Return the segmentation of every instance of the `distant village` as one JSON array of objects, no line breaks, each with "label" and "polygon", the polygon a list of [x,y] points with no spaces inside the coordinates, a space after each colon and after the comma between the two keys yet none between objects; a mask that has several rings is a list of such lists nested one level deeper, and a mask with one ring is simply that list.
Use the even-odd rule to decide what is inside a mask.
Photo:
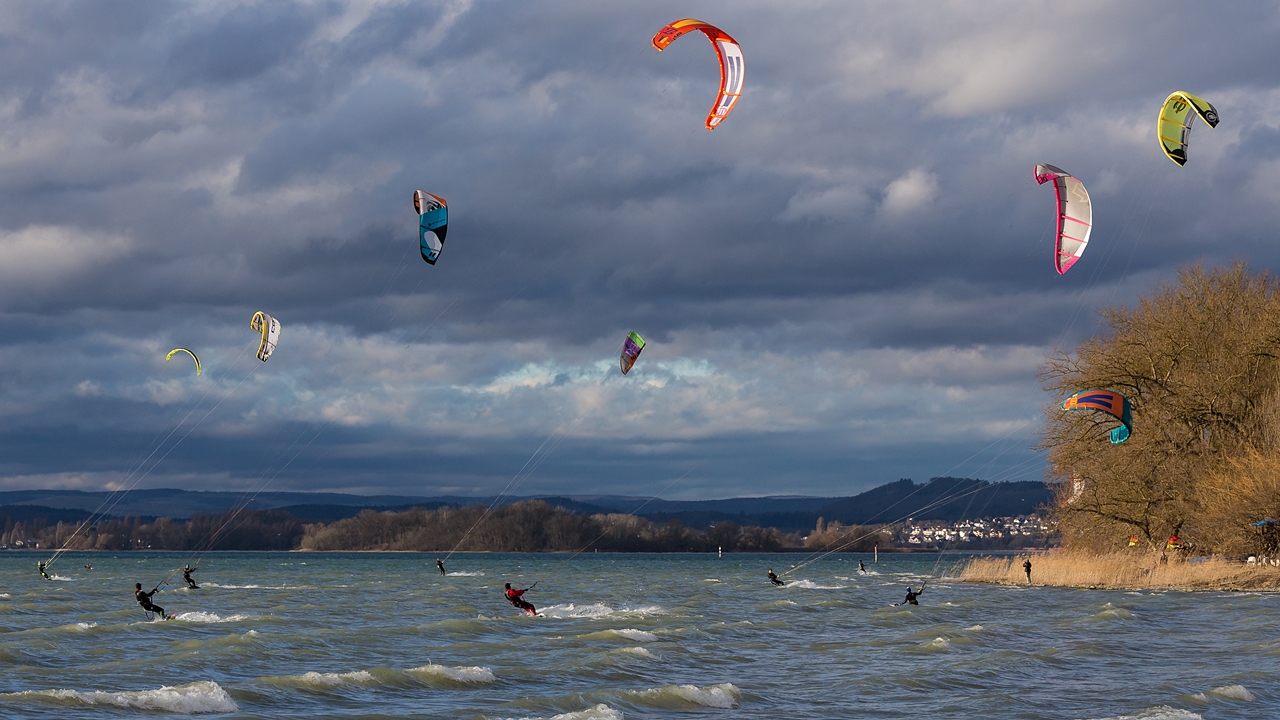
[{"label": "distant village", "polygon": [[1009,549],[1044,546],[1056,529],[1053,523],[1036,514],[1016,516],[952,521],[916,521],[909,519],[894,532],[894,541],[899,547],[912,548],[962,547],[973,549]]}]

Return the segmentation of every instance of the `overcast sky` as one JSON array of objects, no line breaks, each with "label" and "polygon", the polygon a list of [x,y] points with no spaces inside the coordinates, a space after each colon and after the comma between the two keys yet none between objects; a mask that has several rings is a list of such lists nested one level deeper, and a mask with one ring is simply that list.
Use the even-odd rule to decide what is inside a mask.
[{"label": "overcast sky", "polygon": [[[1048,397],[1035,377],[1047,351],[1093,334],[1098,306],[1130,301],[1190,262],[1272,264],[1280,257],[1280,10],[1275,2],[688,2],[648,1],[45,2],[0,8],[0,488],[296,489],[409,494],[655,494],[672,499],[785,494],[850,495],[891,480],[945,475],[1040,480],[1045,465],[1032,448]],[[1052,270],[1053,191],[1031,177],[1040,161],[1079,176],[1093,197],[1095,228],[1085,257],[1063,278]],[[722,27],[743,45],[745,94],[715,132],[702,127],[720,80],[715,53],[702,34],[688,34],[659,55],[648,42],[664,24],[690,15]],[[1154,134],[1160,102],[1181,88],[1215,103],[1222,123],[1196,129],[1184,169],[1163,157]],[[446,247],[434,268],[419,259],[413,189],[446,197],[451,213]],[[261,309],[284,325],[277,354],[260,364],[248,319]],[[616,355],[630,329],[649,341],[633,372],[620,376]],[[176,345],[196,350],[205,367],[198,379],[187,357],[163,358]]]}]

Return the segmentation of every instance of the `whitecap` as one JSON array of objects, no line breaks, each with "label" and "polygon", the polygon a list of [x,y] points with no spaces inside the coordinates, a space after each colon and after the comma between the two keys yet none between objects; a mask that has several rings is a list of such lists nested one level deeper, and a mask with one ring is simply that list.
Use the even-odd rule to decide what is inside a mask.
[{"label": "whitecap", "polygon": [[1200,714],[1164,705],[1160,705],[1140,711],[1136,713],[1097,719],[1098,720],[1204,720]]},{"label": "whitecap", "polygon": [[612,652],[624,653],[641,657],[648,659],[658,659],[650,651],[643,647],[636,646],[636,647],[619,648]]},{"label": "whitecap", "polygon": [[75,582],[75,579],[58,575],[53,573],[48,579],[50,580],[68,582]]},{"label": "whitecap", "polygon": [[708,578],[701,581],[703,582],[716,583],[721,583],[722,581],[718,579],[714,578]]},{"label": "whitecap", "polygon": [[238,622],[251,619],[249,615],[237,614],[231,615],[224,618],[214,613],[199,611],[193,611],[176,614],[175,620],[196,623],[219,623]]},{"label": "whitecap", "polygon": [[650,701],[669,702],[675,700],[707,707],[729,709],[737,706],[740,691],[731,682],[718,685],[701,687],[690,685],[672,685],[640,691],[630,691],[625,694],[640,699]]},{"label": "whitecap", "polygon": [[821,585],[809,580],[805,579],[791,582],[786,585],[787,587],[807,589],[830,590],[834,590],[847,589],[847,586],[841,585]]},{"label": "whitecap", "polygon": [[624,714],[604,704],[599,704],[591,708],[557,715],[547,719],[539,718],[524,718],[521,720],[624,720]]},{"label": "whitecap", "polygon": [[451,572],[447,572],[447,576],[474,577],[479,577],[486,576],[484,572],[477,571],[473,572],[461,571],[455,571]]},{"label": "whitecap", "polygon": [[457,682],[468,683],[487,683],[495,681],[495,676],[489,667],[467,666],[449,667],[437,664],[429,664],[407,670],[406,672],[417,675],[422,675],[433,678],[443,678]]},{"label": "whitecap", "polygon": [[4,598],[7,599],[11,597],[9,593],[0,593],[0,598]]},{"label": "whitecap", "polygon": [[180,686],[166,686],[153,690],[118,692],[96,691],[83,692],[67,689],[54,689],[0,694],[0,697],[23,698],[35,698],[66,701],[76,701],[88,705],[106,706],[171,712],[184,714],[236,712],[240,709],[227,692],[214,681],[199,681]]},{"label": "whitecap", "polygon": [[66,627],[76,628],[74,629],[81,631],[90,629],[98,626],[98,623],[94,622],[79,622],[72,625]]},{"label": "whitecap", "polygon": [[982,625],[976,623],[975,625],[965,628],[964,627],[964,631],[981,631],[984,629]]},{"label": "whitecap", "polygon": [[949,649],[951,645],[949,640],[943,637],[937,637],[932,640],[922,644],[919,647],[930,650],[942,650]]},{"label": "whitecap", "polygon": [[312,671],[299,676],[279,676],[258,678],[262,681],[276,685],[284,685],[315,689],[326,689],[346,684],[370,684],[377,681],[370,672],[361,670],[343,673],[324,673]]},{"label": "whitecap", "polygon": [[1225,699],[1236,700],[1247,702],[1253,702],[1257,700],[1256,696],[1242,685],[1235,685],[1215,687],[1206,694]]},{"label": "whitecap", "polygon": [[658,638],[654,633],[637,629],[629,628],[606,631],[636,642],[655,642]]},{"label": "whitecap", "polygon": [[601,603],[597,603],[581,606],[571,603],[563,605],[554,605],[540,609],[537,613],[541,616],[559,619],[574,618],[596,618],[603,617],[615,613],[614,609]]}]

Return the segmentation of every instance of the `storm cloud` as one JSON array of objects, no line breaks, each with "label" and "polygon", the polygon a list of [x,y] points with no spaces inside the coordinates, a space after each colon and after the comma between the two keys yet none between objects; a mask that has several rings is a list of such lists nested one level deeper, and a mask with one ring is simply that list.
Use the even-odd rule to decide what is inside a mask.
[{"label": "storm cloud", "polygon": [[[775,494],[849,495],[896,478],[959,474],[994,479],[1038,479],[1045,468],[1033,446],[1046,396],[1035,376],[1046,353],[1091,335],[1099,305],[1128,302],[1189,262],[1274,264],[1280,178],[1280,4],[960,2],[364,2],[47,2],[6,7],[0,24],[0,487],[348,490],[405,494],[494,494],[516,479],[520,493],[610,493],[690,498]],[[1065,277],[1052,271],[1052,191],[1031,179],[1035,163],[1055,163],[1087,183],[1096,221],[1089,252]],[[696,34],[657,54],[648,39],[666,23],[691,14],[726,29],[744,48],[747,86],[731,117],[712,133],[702,127],[719,79],[714,51]],[[1186,168],[1167,161],[1154,138],[1159,103],[1180,88],[1213,101],[1223,122],[1196,128]],[[448,199],[451,225],[439,265],[420,261],[410,195],[419,187]],[[283,322],[281,345],[268,364],[257,363],[248,319],[258,309]],[[620,376],[616,356],[629,329],[650,341],[633,372]],[[196,379],[188,362],[163,361],[174,346],[196,349],[206,370]]]}]

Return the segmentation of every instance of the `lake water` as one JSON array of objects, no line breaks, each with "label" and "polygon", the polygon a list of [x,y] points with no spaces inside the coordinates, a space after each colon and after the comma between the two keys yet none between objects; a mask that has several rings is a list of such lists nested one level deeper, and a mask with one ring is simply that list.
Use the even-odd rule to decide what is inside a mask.
[{"label": "lake water", "polygon": [[[454,555],[442,579],[430,554],[223,553],[207,555],[196,574],[202,590],[166,588],[155,600],[180,619],[150,622],[131,596],[135,580],[150,588],[190,558],[185,553],[66,554],[53,569],[53,582],[38,578],[35,553],[0,552],[0,717],[85,718],[207,713],[230,718],[852,718],[1263,718],[1280,716],[1280,597],[1275,594],[1111,592],[930,582],[918,607],[893,607],[909,584],[950,567],[956,558],[919,555],[835,556],[803,568],[785,588],[770,587],[764,571],[786,569],[803,555],[763,555]],[[531,618],[504,602],[501,584],[526,585],[541,581],[528,597],[545,615]],[[872,574],[857,573],[860,558]]]}]

